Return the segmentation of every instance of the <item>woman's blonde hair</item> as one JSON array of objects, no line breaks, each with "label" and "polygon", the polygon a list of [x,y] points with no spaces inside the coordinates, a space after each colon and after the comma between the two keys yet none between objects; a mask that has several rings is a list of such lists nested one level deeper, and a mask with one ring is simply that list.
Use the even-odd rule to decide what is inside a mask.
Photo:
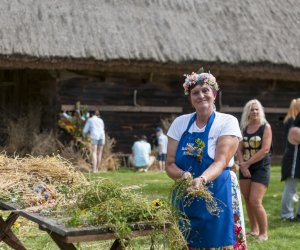
[{"label": "woman's blonde hair", "polygon": [[249,101],[245,104],[245,105],[243,109],[243,113],[242,113],[240,125],[242,130],[243,130],[248,126],[250,122],[249,117],[251,110],[253,104],[257,104],[258,108],[260,124],[266,124],[267,122],[266,118],[265,117],[264,109],[261,103],[257,99],[253,99]]},{"label": "woman's blonde hair", "polygon": [[300,98],[296,98],[298,99],[293,99],[291,100],[289,108],[287,113],[283,121],[285,123],[288,119],[292,118],[295,119],[295,118],[300,111]]}]

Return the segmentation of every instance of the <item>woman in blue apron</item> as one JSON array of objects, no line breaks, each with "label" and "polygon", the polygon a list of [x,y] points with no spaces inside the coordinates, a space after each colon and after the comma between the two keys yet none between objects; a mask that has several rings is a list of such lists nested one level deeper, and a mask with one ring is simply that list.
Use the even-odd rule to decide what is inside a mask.
[{"label": "woman in blue apron", "polygon": [[183,115],[175,119],[168,132],[169,139],[167,157],[167,165],[166,169],[168,176],[173,179],[188,178],[193,178],[192,184],[187,191],[197,190],[203,185],[207,185],[217,203],[220,212],[217,214],[212,214],[207,210],[205,202],[201,199],[194,199],[191,204],[187,205],[184,200],[176,202],[176,206],[182,215],[188,219],[189,223],[189,227],[187,231],[179,221],[179,225],[187,242],[189,249],[232,249],[236,242],[234,226],[234,219],[232,207],[232,185],[229,165],[233,163],[233,157],[236,151],[241,135],[237,119],[230,115],[220,113],[215,111],[214,103],[218,89],[218,85],[214,76],[209,73],[203,73],[199,74],[194,73],[187,75],[184,85],[185,92],[189,97],[190,101],[196,112],[192,114]]}]

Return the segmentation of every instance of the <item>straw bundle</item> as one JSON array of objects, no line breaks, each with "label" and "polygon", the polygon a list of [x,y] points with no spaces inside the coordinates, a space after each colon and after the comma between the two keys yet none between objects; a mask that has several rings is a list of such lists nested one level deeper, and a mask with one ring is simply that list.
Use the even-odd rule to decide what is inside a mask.
[{"label": "straw bundle", "polygon": [[24,172],[28,173],[32,177],[39,179],[47,178],[51,182],[49,183],[57,182],[65,184],[78,184],[86,180],[84,176],[80,173],[76,171],[69,161],[57,155],[58,156],[33,157],[31,156],[27,158],[23,158],[21,161],[21,166]]},{"label": "straw bundle", "polygon": [[57,201],[62,199],[67,190],[82,183],[87,183],[86,179],[82,173],[78,172],[72,167],[71,163],[59,156],[34,157],[30,156],[25,158],[10,158],[0,153],[0,170],[1,174],[0,183],[0,199],[6,201],[11,201],[16,202],[23,207],[39,206],[43,205],[42,209],[49,205],[53,206]]}]

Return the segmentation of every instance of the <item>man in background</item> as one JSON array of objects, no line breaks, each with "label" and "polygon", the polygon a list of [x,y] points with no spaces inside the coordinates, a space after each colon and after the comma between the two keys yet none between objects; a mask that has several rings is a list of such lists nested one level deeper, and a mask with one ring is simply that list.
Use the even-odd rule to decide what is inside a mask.
[{"label": "man in background", "polygon": [[147,142],[147,138],[144,134],[138,138],[138,140],[133,144],[132,149],[132,154],[130,157],[130,162],[137,170],[147,172],[148,168],[154,163],[155,157],[151,155],[151,147],[150,143]]},{"label": "man in background", "polygon": [[94,114],[92,112],[92,117],[88,119],[83,129],[83,137],[86,137],[87,133],[89,133],[91,137],[92,149],[92,170],[94,173],[99,171],[100,169],[101,171],[101,164],[103,148],[105,143],[105,138],[104,123],[102,119],[100,117],[100,113],[97,109]]},{"label": "man in background", "polygon": [[167,153],[167,149],[168,139],[166,135],[163,132],[162,128],[158,127],[159,128],[156,128],[157,146],[157,159],[159,163],[160,172],[161,171],[165,171],[165,165]]}]

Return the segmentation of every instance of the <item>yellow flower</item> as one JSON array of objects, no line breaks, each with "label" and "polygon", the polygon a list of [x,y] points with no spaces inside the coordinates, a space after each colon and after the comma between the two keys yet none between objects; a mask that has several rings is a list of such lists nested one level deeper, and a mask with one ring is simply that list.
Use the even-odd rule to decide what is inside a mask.
[{"label": "yellow flower", "polygon": [[20,227],[20,223],[16,221],[13,225],[12,227],[13,229],[18,230]]},{"label": "yellow flower", "polygon": [[163,205],[162,201],[158,199],[152,201],[152,205],[155,207],[162,207]]},{"label": "yellow flower", "polygon": [[73,132],[75,129],[73,125],[66,125],[65,127],[68,131]]}]

